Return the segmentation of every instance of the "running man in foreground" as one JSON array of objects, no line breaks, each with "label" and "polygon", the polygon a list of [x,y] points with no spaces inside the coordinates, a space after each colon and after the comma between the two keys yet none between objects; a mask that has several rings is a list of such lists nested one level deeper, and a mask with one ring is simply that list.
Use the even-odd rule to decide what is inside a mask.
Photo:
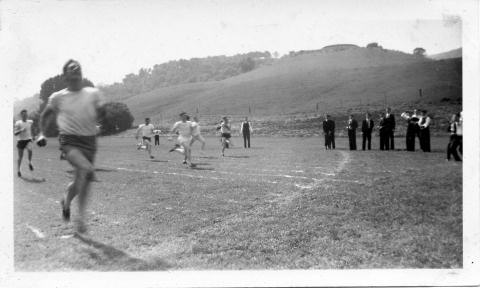
[{"label": "running man in foreground", "polygon": [[201,134],[201,131],[198,118],[197,116],[194,116],[192,121],[191,124],[193,128],[192,133],[192,139],[190,143],[190,146],[192,146],[195,141],[198,141],[202,143],[201,149],[204,150],[205,146],[205,140]]},{"label": "running man in foreground", "polygon": [[27,110],[24,109],[20,112],[21,120],[16,121],[14,128],[14,133],[17,137],[18,163],[17,161],[17,173],[18,177],[22,176],[20,169],[23,157],[24,151],[26,148],[28,152],[29,169],[33,172],[34,168],[31,162],[32,158],[32,135],[31,128],[34,120],[27,119],[28,115]]},{"label": "running man in foreground", "polygon": [[192,168],[196,166],[191,162],[191,149],[190,144],[192,140],[193,129],[192,122],[188,121],[189,117],[185,112],[179,114],[181,120],[175,123],[172,129],[172,133],[178,133],[177,145],[169,152],[172,152],[179,148],[183,148],[184,159],[183,164],[187,164],[187,165]]},{"label": "running man in foreground", "polygon": [[42,141],[46,144],[43,134],[46,129],[46,125],[50,119],[56,115],[56,119],[59,131],[59,138],[61,150],[65,153],[65,158],[74,168],[74,181],[69,184],[65,195],[61,201],[63,218],[66,222],[70,220],[70,204],[74,197],[78,195],[79,214],[76,223],[76,228],[77,232],[82,233],[86,232],[86,227],[84,223],[86,203],[90,184],[93,179],[94,173],[94,160],[97,149],[96,140],[97,128],[96,126],[98,117],[103,117],[104,111],[102,107],[102,102],[101,95],[98,89],[90,87],[83,87],[82,74],[80,64],[74,60],[70,60],[63,66],[63,76],[67,84],[67,88],[54,93],[49,98],[47,106],[41,116],[40,122],[41,134],[37,142]]},{"label": "running man in foreground", "polygon": [[150,159],[154,159],[154,156],[151,155],[151,140],[154,134],[154,128],[153,124],[150,123],[150,118],[145,118],[145,122],[144,124],[140,124],[136,132],[136,136],[135,137],[138,141],[139,135],[140,133],[142,137],[142,145],[145,145],[150,158]]}]

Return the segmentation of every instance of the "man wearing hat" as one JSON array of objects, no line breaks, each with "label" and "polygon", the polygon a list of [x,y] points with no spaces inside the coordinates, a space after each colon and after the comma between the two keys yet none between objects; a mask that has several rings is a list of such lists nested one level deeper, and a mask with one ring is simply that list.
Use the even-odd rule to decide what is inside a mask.
[{"label": "man wearing hat", "polygon": [[47,104],[41,116],[40,123],[41,134],[36,143],[40,146],[46,145],[46,140],[43,134],[46,130],[46,125],[51,118],[56,116],[56,121],[58,126],[60,147],[65,156],[65,158],[74,168],[75,172],[74,181],[69,184],[65,195],[61,201],[63,218],[66,222],[70,220],[70,204],[74,197],[78,195],[79,216],[76,222],[76,226],[77,232],[82,233],[86,231],[86,227],[84,223],[86,202],[90,185],[94,175],[94,160],[97,149],[96,137],[97,131],[97,120],[104,115],[103,102],[102,97],[98,89],[91,87],[83,87],[83,79],[81,67],[78,61],[70,60],[63,66],[63,76],[67,84],[67,88],[54,93],[50,96]]}]

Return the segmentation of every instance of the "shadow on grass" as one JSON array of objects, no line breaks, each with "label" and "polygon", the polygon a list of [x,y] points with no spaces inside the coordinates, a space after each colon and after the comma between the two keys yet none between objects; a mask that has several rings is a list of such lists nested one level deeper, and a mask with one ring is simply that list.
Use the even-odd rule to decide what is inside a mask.
[{"label": "shadow on grass", "polygon": [[189,169],[196,170],[205,170],[212,171],[216,170],[214,168],[200,167],[192,167]]},{"label": "shadow on grass", "polygon": [[[95,168],[95,172],[117,172],[117,170],[113,169],[99,168]],[[70,174],[74,174],[75,170],[67,170],[66,172]]]},{"label": "shadow on grass", "polygon": [[197,158],[208,159],[218,159],[218,157],[212,156],[200,156]]},{"label": "shadow on grass", "polygon": [[203,165],[208,166],[206,165],[211,165],[211,163],[201,162],[197,163],[194,164],[198,165]]},{"label": "shadow on grass", "polygon": [[227,155],[223,157],[230,158],[250,158],[250,156],[244,155]]},{"label": "shadow on grass", "polygon": [[150,160],[146,160],[146,161],[153,162],[161,162],[165,163],[166,162],[170,162],[167,160],[161,160],[154,159]]},{"label": "shadow on grass", "polygon": [[33,183],[41,183],[46,182],[46,179],[44,178],[34,178],[36,177],[30,178],[26,178],[22,176],[23,177],[18,177],[21,179],[26,182]]},{"label": "shadow on grass", "polygon": [[172,266],[165,261],[158,257],[146,260],[133,257],[122,251],[111,246],[105,244],[86,237],[77,233],[75,233],[74,237],[84,243],[98,250],[99,254],[94,251],[87,251],[88,255],[99,263],[104,265],[107,270],[132,270],[136,271],[157,270],[166,270]]}]

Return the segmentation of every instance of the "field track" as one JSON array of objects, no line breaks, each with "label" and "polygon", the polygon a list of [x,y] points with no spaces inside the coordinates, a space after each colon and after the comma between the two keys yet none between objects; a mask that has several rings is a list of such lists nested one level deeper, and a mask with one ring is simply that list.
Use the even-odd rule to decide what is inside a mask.
[{"label": "field track", "polygon": [[[226,157],[221,156],[218,138],[208,137],[206,151],[200,151],[198,143],[194,145],[194,162],[198,165],[196,169],[188,169],[183,165],[179,154],[166,152],[173,144],[161,138],[161,145],[154,148],[155,160],[149,161],[145,152],[135,150],[135,140],[119,137],[104,137],[99,139],[99,149],[96,165],[96,180],[93,184],[88,211],[89,232],[83,236],[74,235],[72,224],[62,223],[59,201],[67,184],[72,178],[72,169],[66,161],[60,161],[57,139],[50,139],[48,147],[34,149],[35,173],[30,173],[24,164],[23,177],[14,179],[14,203],[15,269],[21,271],[216,269],[286,269],[373,268],[453,268],[462,266],[462,164],[444,161],[447,138],[432,138],[433,153],[394,151],[378,151],[378,138],[373,139],[373,151],[346,151],[347,139],[337,138],[337,151],[324,151],[321,138],[292,138],[258,137],[252,139],[252,149],[244,149],[239,137],[234,139],[235,147],[226,151]],[[404,138],[396,139],[397,149],[404,149]],[[71,215],[76,216],[76,201]]]}]

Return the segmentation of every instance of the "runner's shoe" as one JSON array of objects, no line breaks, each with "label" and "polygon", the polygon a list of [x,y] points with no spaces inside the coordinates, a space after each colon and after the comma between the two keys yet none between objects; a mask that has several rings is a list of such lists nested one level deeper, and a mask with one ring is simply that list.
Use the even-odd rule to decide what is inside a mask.
[{"label": "runner's shoe", "polygon": [[18,171],[17,174],[18,177],[22,177],[22,175],[20,171]]},{"label": "runner's shoe", "polygon": [[34,171],[34,168],[32,164],[30,163],[29,162],[29,167],[30,171]]},{"label": "runner's shoe", "polygon": [[187,161],[185,160],[181,163],[183,164],[187,164]]},{"label": "runner's shoe", "polygon": [[175,144],[175,145],[171,150],[170,148],[169,152],[173,152],[181,146],[179,144]]}]

